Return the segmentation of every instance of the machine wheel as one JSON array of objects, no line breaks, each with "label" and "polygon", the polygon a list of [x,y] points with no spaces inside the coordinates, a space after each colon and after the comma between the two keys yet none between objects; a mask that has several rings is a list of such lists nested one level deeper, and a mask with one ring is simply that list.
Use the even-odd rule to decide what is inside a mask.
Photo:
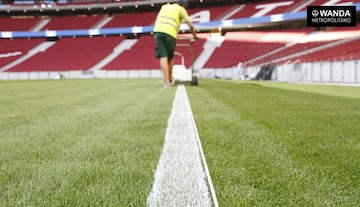
[{"label": "machine wheel", "polygon": [[191,85],[198,86],[198,77],[196,76],[192,76],[192,78]]}]

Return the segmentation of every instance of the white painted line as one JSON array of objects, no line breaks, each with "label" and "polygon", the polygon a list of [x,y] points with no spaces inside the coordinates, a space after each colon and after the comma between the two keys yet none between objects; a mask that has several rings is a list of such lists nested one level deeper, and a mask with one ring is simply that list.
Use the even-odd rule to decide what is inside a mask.
[{"label": "white painted line", "polygon": [[197,140],[200,153],[203,164],[204,169],[206,174],[208,185],[209,186],[214,207],[219,207],[219,206],[216,194],[212,181],[209,169],[208,168],[208,167],[205,156],[202,146],[200,138],[196,125],[195,120],[193,116],[191,108],[189,103],[189,107],[191,115],[192,125],[194,130],[194,134],[195,134]]},{"label": "white painted line", "polygon": [[209,173],[206,164],[204,170],[204,156],[201,148],[199,147],[200,143],[186,92],[185,86],[179,85],[176,92],[172,110],[168,122],[168,127],[166,131],[164,146],[155,174],[154,182],[150,193],[147,200],[148,207],[159,207],[164,206],[168,207],[175,206],[199,206],[203,207],[217,205],[216,197],[211,199],[208,186],[213,190],[211,182],[207,183]]}]

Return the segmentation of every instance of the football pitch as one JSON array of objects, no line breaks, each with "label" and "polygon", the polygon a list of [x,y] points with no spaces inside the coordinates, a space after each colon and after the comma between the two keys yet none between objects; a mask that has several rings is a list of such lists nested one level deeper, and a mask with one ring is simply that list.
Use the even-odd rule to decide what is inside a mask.
[{"label": "football pitch", "polygon": [[[176,90],[176,86],[166,89],[162,88],[161,79],[95,79],[86,80],[0,81],[0,206],[145,206],[154,181],[154,176],[164,144],[164,138]],[[360,87],[298,84],[267,82],[250,82],[201,79],[199,87],[185,86],[217,197],[220,206],[357,206],[360,202]]]}]

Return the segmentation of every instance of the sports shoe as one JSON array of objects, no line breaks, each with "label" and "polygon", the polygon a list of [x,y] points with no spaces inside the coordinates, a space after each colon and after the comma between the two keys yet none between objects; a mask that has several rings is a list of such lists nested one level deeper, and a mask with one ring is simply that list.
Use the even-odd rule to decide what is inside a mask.
[{"label": "sports shoe", "polygon": [[171,86],[169,84],[165,83],[163,83],[163,88],[169,88]]}]

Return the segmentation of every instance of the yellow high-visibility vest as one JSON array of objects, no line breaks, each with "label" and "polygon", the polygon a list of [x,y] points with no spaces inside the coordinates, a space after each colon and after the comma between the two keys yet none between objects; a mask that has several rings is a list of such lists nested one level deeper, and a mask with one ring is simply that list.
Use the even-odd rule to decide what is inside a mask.
[{"label": "yellow high-visibility vest", "polygon": [[175,3],[171,4],[167,3],[169,4],[164,4],[161,8],[157,16],[154,28],[154,32],[162,32],[170,35],[176,38],[179,31],[180,26],[183,20],[184,21],[189,21],[189,17],[186,10],[181,6]]}]

